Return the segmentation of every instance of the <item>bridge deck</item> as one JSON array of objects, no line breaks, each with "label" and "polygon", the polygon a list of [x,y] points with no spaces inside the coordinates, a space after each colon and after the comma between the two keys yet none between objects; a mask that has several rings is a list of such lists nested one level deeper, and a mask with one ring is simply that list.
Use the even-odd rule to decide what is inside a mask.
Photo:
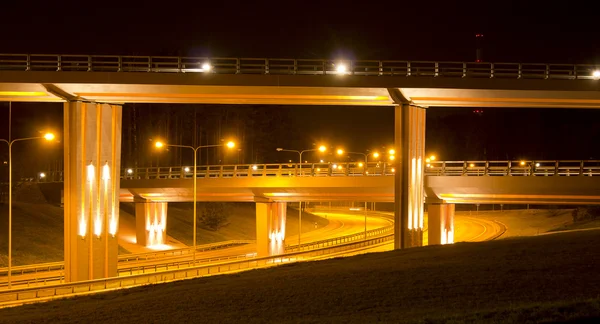
[{"label": "bridge deck", "polygon": [[404,97],[421,106],[500,107],[551,107],[600,108],[600,67],[591,65],[451,62],[372,61],[220,58],[57,55],[0,54],[0,101],[48,101],[85,100],[112,103],[144,102],[153,103],[221,103],[244,104],[337,105],[391,106],[396,104],[387,89],[399,89]]}]

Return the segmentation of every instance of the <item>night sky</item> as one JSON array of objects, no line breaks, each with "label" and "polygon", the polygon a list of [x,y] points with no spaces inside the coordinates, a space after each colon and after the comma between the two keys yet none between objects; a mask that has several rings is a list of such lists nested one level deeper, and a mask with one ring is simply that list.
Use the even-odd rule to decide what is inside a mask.
[{"label": "night sky", "polygon": [[[545,1],[504,1],[497,3],[482,1],[452,2],[352,2],[348,1],[256,2],[243,1],[199,2],[147,2],[130,6],[121,1],[117,6],[101,5],[97,2],[54,2],[11,1],[2,3],[0,25],[0,53],[35,53],[214,56],[229,57],[256,57],[470,61],[475,59],[475,33],[485,34],[484,61],[523,62],[600,63],[600,29],[593,5],[575,1],[558,5]],[[600,159],[600,110],[532,109],[485,109],[481,116],[472,113],[472,109],[429,108],[427,114],[427,150],[445,159]],[[303,137],[288,143],[298,149],[320,140],[361,152],[391,144],[393,139],[393,109],[376,107],[269,107],[263,109],[284,109],[296,128],[301,129]],[[14,113],[14,132],[27,136],[46,124],[61,125],[61,104],[17,104]],[[6,138],[7,103],[0,103],[1,137]]]}]

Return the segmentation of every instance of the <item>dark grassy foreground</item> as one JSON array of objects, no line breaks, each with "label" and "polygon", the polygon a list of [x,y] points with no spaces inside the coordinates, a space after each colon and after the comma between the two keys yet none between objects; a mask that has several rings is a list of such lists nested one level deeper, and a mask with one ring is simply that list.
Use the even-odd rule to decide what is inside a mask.
[{"label": "dark grassy foreground", "polygon": [[600,318],[600,231],[581,232],[512,239],[480,243],[464,243],[451,246],[436,246],[364,255],[348,258],[296,264],[229,275],[181,281],[166,285],[156,285],[73,299],[0,310],[0,323],[87,323],[91,322],[134,323],[158,322],[171,323],[200,322],[207,323],[230,322],[306,322],[310,323],[331,322],[358,323],[387,322],[453,322],[516,323],[557,321],[566,322],[592,321],[593,317]]}]

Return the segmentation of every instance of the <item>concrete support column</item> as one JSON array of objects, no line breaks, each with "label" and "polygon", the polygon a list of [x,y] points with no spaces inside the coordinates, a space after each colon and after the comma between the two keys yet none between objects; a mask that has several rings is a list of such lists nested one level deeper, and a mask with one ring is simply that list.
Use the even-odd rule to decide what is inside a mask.
[{"label": "concrete support column", "polygon": [[69,102],[64,105],[64,235],[65,261],[65,280],[69,282],[117,276],[119,200],[121,140],[121,119],[122,107],[117,105],[99,104],[76,102]]},{"label": "concrete support column", "polygon": [[406,104],[395,107],[395,128],[396,162],[400,164],[396,167],[395,182],[395,239],[394,247],[398,249],[419,246],[423,245],[423,217],[424,189],[423,185],[424,177],[425,133],[425,109]]},{"label": "concrete support column", "polygon": [[287,206],[285,202],[279,202],[275,203],[256,203],[256,232],[257,256],[267,256],[285,253],[285,235],[286,213]]},{"label": "concrete support column", "polygon": [[450,244],[454,243],[454,224],[455,204],[448,204],[443,203],[439,204],[427,204],[428,214],[428,245],[446,244]]},{"label": "concrete support column", "polygon": [[167,212],[168,202],[153,202],[140,199],[135,199],[135,205],[136,229],[136,238],[137,244],[144,246],[154,246],[168,243],[166,230],[167,226]]}]

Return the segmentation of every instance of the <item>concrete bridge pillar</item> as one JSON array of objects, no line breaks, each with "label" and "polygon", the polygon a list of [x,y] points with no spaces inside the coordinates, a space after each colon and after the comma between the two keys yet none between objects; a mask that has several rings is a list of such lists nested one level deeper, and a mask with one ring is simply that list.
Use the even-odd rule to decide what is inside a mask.
[{"label": "concrete bridge pillar", "polygon": [[423,245],[423,221],[424,193],[425,137],[425,109],[408,104],[402,104],[395,107],[395,144],[397,149],[396,158],[395,177],[395,233],[394,248],[399,249]]},{"label": "concrete bridge pillar", "polygon": [[427,204],[428,212],[428,245],[446,244],[450,244],[454,243],[454,224],[455,204],[437,203]]},{"label": "concrete bridge pillar", "polygon": [[143,246],[153,246],[167,243],[167,235],[166,231],[167,225],[167,212],[168,202],[154,202],[136,198],[135,203],[136,233],[136,243]]},{"label": "concrete bridge pillar", "polygon": [[119,215],[119,203],[121,136],[121,122],[122,106],[115,105],[75,102],[67,102],[64,106],[64,243],[65,255],[65,281],[70,282],[117,276],[118,247],[117,238]]},{"label": "concrete bridge pillar", "polygon": [[278,202],[276,203],[256,203],[256,234],[257,254],[260,257],[285,253],[285,234],[286,214],[287,204],[284,202]]}]

